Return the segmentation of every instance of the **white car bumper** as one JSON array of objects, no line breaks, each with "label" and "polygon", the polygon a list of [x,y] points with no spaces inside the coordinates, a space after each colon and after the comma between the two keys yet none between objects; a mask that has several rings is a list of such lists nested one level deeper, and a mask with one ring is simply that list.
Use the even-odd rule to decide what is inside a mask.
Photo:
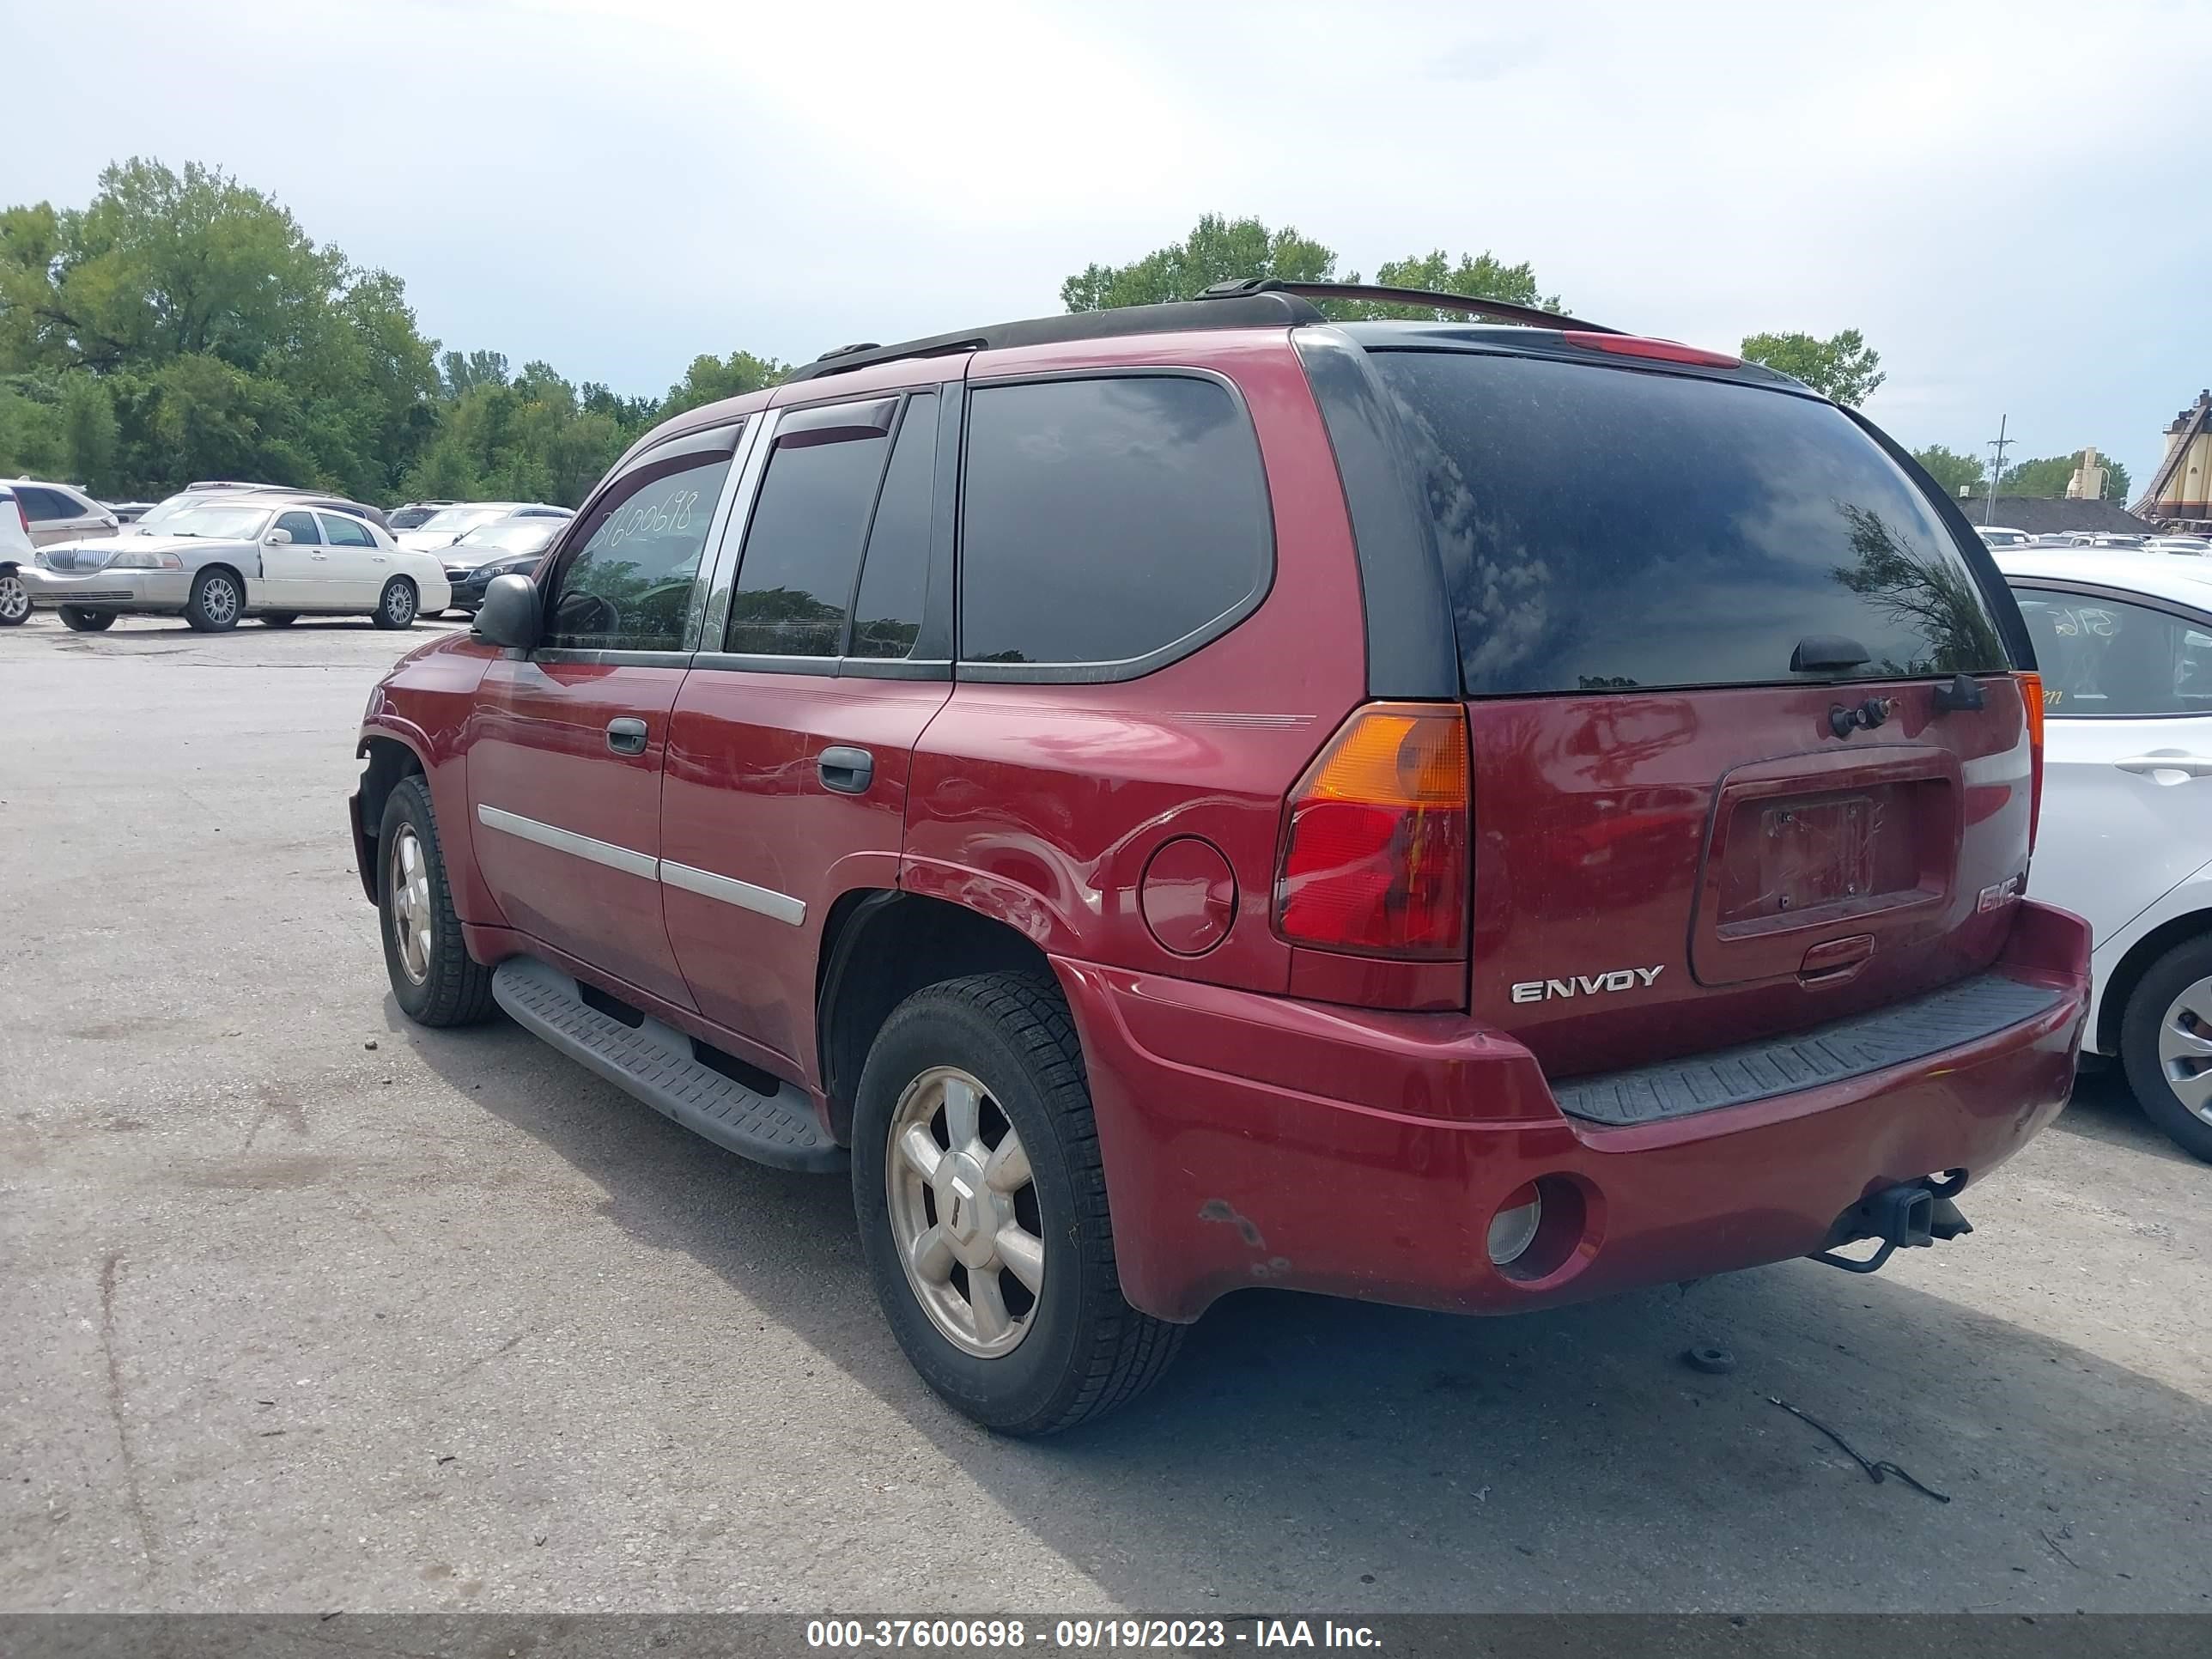
[{"label": "white car bumper", "polygon": [[61,573],[24,565],[18,571],[34,606],[78,605],[94,610],[182,611],[190,598],[191,573],[179,570],[105,570],[85,573]]}]

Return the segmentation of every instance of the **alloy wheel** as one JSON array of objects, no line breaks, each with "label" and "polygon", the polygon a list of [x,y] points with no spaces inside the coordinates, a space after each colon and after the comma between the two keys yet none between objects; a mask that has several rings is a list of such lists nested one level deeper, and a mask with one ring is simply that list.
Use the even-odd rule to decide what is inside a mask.
[{"label": "alloy wheel", "polygon": [[983,1358],[1010,1353],[1029,1333],[1040,1303],[1048,1262],[1039,1200],[1026,1151],[1008,1117],[977,1079],[957,1068],[936,1066],[909,1083],[890,1117],[885,1165],[889,1222],[911,1289],[938,1330],[961,1349]]},{"label": "alloy wheel", "polygon": [[402,970],[414,984],[422,984],[428,975],[433,940],[433,908],[428,885],[427,862],[421,842],[412,825],[402,824],[394,838],[386,871],[393,939]]},{"label": "alloy wheel", "polygon": [[2160,1020],[2157,1040],[2160,1069],[2171,1091],[2184,1108],[2208,1123],[2212,1123],[2212,976],[2187,985],[2170,1003]]},{"label": "alloy wheel", "polygon": [[240,608],[240,597],[236,588],[228,578],[218,575],[207,580],[202,589],[201,608],[210,622],[219,626],[228,623],[235,618]]},{"label": "alloy wheel", "polygon": [[31,610],[30,592],[18,574],[10,572],[0,575],[0,624],[14,625],[27,618]]}]

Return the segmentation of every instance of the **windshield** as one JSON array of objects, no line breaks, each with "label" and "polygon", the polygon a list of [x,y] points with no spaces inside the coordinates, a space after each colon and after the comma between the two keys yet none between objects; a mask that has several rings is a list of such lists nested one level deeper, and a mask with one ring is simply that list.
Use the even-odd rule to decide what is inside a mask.
[{"label": "windshield", "polygon": [[142,530],[164,525],[179,514],[191,507],[204,498],[181,494],[166,499],[143,514],[135,523]]},{"label": "windshield", "polygon": [[511,509],[502,506],[478,506],[448,507],[434,513],[417,527],[422,531],[441,532],[457,535],[473,527],[507,517]]},{"label": "windshield", "polygon": [[275,510],[269,507],[202,503],[185,506],[169,516],[159,526],[161,534],[199,538],[247,540],[258,538]]},{"label": "windshield", "polygon": [[536,520],[503,520],[483,526],[462,536],[456,546],[459,550],[489,552],[535,552],[549,544],[562,521]]},{"label": "windshield", "polygon": [[1398,406],[1445,570],[1468,696],[1790,682],[1800,641],[1839,637],[1864,658],[1853,666],[1822,665],[1821,680],[2005,671],[2010,665],[1988,596],[1929,501],[1874,441],[1835,407],[1794,394],[1690,377],[1489,354],[1381,350],[1370,359]]}]

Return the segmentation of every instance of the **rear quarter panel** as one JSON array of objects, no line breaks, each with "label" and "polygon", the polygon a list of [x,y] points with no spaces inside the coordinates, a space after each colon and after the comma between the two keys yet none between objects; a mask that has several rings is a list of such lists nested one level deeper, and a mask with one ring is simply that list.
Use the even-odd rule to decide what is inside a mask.
[{"label": "rear quarter panel", "polygon": [[[1271,991],[1288,986],[1291,952],[1272,932],[1272,883],[1285,793],[1364,690],[1360,591],[1346,513],[1326,433],[1288,335],[1246,331],[1018,349],[979,355],[970,378],[1116,366],[1201,368],[1229,378],[1254,417],[1274,519],[1275,567],[1269,594],[1249,617],[1192,655],[1135,679],[1107,684],[961,683],[916,747],[901,884],[1007,921],[1051,953]],[[1223,852],[1235,876],[1237,911],[1224,940],[1204,956],[1176,956],[1153,939],[1139,906],[1145,866],[1165,842],[1197,836]],[[1142,503],[1131,503],[1130,534],[1143,534]]]}]

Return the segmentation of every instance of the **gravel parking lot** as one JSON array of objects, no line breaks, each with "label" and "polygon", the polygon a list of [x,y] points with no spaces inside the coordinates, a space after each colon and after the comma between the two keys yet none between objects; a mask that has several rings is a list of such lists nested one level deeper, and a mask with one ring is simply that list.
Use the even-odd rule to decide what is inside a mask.
[{"label": "gravel parking lot", "polygon": [[[511,1027],[427,1033],[397,1014],[344,830],[361,705],[404,639],[351,622],[203,635],[153,621],[80,637],[46,617],[1,634],[0,1238],[10,1340],[0,1346],[0,1608],[1045,1610],[2212,1609],[2210,1172],[2148,1130],[2117,1081],[2099,1080],[2030,1152],[1963,1201],[1976,1233],[1862,1279],[1805,1262],[1513,1321],[1475,1322],[1254,1291],[1216,1308],[1155,1396],[1085,1433],[1043,1444],[999,1442],[939,1408],[893,1346],[865,1283],[842,1183],[759,1170],[696,1140]],[[1953,1500],[1882,1482],[1768,1397],[1784,1399]],[[1693,1373],[1677,1357],[1693,1342],[1733,1350],[1733,1375]]]}]

